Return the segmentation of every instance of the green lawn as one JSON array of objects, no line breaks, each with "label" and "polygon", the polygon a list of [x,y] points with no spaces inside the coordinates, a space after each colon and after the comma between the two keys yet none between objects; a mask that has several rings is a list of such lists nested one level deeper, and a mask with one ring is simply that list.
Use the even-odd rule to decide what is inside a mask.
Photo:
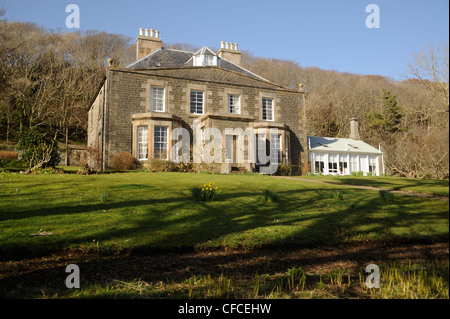
[{"label": "green lawn", "polygon": [[326,176],[299,176],[299,178],[343,184],[356,185],[361,185],[384,188],[392,190],[399,190],[444,196],[449,196],[449,180],[435,180],[419,179],[395,177],[371,176],[332,176],[328,175]]},{"label": "green lawn", "polygon": [[[30,253],[41,254],[67,248],[91,250],[154,249],[181,247],[193,247],[244,246],[249,248],[264,245],[299,244],[303,245],[326,244],[373,240],[448,238],[449,224],[449,201],[444,201],[396,194],[393,202],[383,202],[376,191],[372,191],[291,179],[282,179],[259,175],[234,175],[137,172],[93,175],[57,174],[25,175],[15,173],[0,173],[0,257],[19,256]],[[213,182],[222,190],[215,202],[196,202],[192,200],[190,190],[191,186]],[[277,192],[279,199],[275,202],[265,202],[261,192],[266,189]],[[343,200],[337,200],[332,197],[338,189],[343,191]],[[429,187],[419,185],[428,181],[416,180],[415,190]],[[46,236],[30,236],[41,232],[53,233]],[[396,179],[400,188],[404,180]]]}]

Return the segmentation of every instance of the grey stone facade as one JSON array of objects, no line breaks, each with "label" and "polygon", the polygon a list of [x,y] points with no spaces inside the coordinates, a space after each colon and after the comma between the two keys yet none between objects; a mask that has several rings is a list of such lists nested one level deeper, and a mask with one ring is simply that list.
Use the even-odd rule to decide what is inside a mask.
[{"label": "grey stone facade", "polygon": [[[157,49],[126,68],[107,67],[106,76],[97,96],[89,111],[88,138],[88,146],[99,149],[101,155],[102,169],[108,169],[115,153],[125,151],[138,158],[138,133],[138,127],[146,127],[148,159],[141,161],[144,166],[154,159],[155,127],[166,127],[168,136],[168,149],[172,147],[171,132],[176,128],[185,128],[192,135],[194,120],[198,119],[202,128],[209,127],[217,128],[224,134],[225,128],[253,128],[258,133],[268,133],[270,128],[278,128],[281,137],[280,142],[284,164],[287,156],[289,164],[296,166],[301,171],[307,167],[306,143],[307,139],[304,127],[305,114],[303,91],[286,88],[268,81],[223,58],[216,57],[217,65],[197,65],[189,59],[182,64],[179,62],[191,57],[195,58],[194,53],[155,48]],[[203,92],[203,114],[191,114],[191,91]],[[265,97],[273,102],[273,120],[263,120],[263,109],[262,102]],[[152,110],[152,87],[160,88],[163,95],[159,97],[162,105],[158,111]],[[230,94],[238,97],[240,104],[240,114],[230,114],[228,102]],[[255,165],[250,163],[234,165],[244,167],[248,170],[255,170]],[[229,172],[229,168],[220,171]],[[174,61],[179,65],[173,67]],[[139,36],[139,42],[144,37]],[[167,160],[173,159],[168,155]],[[223,143],[225,147],[225,134]]]}]

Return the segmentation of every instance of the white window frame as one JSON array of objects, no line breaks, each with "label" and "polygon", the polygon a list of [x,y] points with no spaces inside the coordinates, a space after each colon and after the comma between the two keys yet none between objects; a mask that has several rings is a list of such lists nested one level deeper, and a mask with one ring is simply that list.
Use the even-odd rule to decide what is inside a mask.
[{"label": "white window frame", "polygon": [[[200,90],[191,90],[190,93],[190,114],[199,115],[203,115],[204,113],[204,92]],[[201,104],[200,103],[198,99],[198,96],[195,97],[195,102],[193,99],[192,93],[193,95],[193,93],[197,93],[195,94],[201,93]],[[202,113],[197,112],[198,110],[198,106],[201,105],[201,112]],[[194,113],[193,110],[193,103],[195,103],[194,109]]]},{"label": "white window frame", "polygon": [[[151,86],[150,89],[150,111],[159,112],[165,112],[165,88],[160,86]],[[160,90],[162,90],[162,96],[159,96],[155,97],[155,93],[160,94]],[[156,91],[159,91],[159,93],[156,93]],[[161,103],[156,103],[156,102],[160,102]]]},{"label": "white window frame", "polygon": [[[154,129],[154,151],[153,149],[154,158],[157,159],[168,160],[168,150],[169,142],[168,144],[169,138],[168,133],[168,127],[166,126],[156,126],[155,124]],[[158,134],[159,129],[164,129],[165,133],[165,139],[161,139],[162,135]],[[165,157],[161,157],[161,151],[165,151]],[[164,147],[157,149],[157,145],[160,145]]]},{"label": "white window frame", "polygon": [[[274,121],[274,99],[272,98],[262,98],[262,119],[265,121]],[[267,102],[270,102],[270,109],[267,107],[269,106]],[[269,119],[268,112],[270,112],[270,117]]]},{"label": "white window frame", "polygon": [[266,140],[267,142],[267,137],[266,133],[256,133],[255,136],[255,164],[259,166],[260,165],[264,166],[265,165],[268,163],[262,163],[261,160],[258,155],[260,151],[259,146],[261,144],[262,144],[264,149],[264,153],[267,154],[267,147]]},{"label": "white window frame", "polygon": [[354,154],[350,155],[350,173],[359,171],[359,156],[357,155],[352,155]]},{"label": "white window frame", "polygon": [[290,138],[289,134],[285,134],[285,161],[286,165],[289,165],[289,148]]},{"label": "white window frame", "polygon": [[339,158],[338,154],[329,154],[328,157],[328,173],[331,174],[338,174],[339,172]]},{"label": "white window frame", "polygon": [[271,164],[275,164],[280,165],[282,164],[282,135],[280,134],[271,134],[270,137],[270,160]]},{"label": "white window frame", "polygon": [[[138,160],[148,160],[148,127],[147,125],[139,126],[137,128],[137,156]],[[142,155],[145,154],[145,156]]]},{"label": "white window frame", "polygon": [[240,95],[234,94],[228,94],[228,112],[231,114],[241,114],[240,103]]},{"label": "white window frame", "polygon": [[[325,172],[325,156],[324,154],[316,153],[313,156],[313,172],[317,175],[320,171],[323,175]],[[318,166],[317,164],[318,162]]]},{"label": "white window frame", "polygon": [[369,156],[368,165],[368,172],[369,172],[373,174],[377,175],[377,157],[371,156]]},{"label": "white window frame", "polygon": [[204,54],[203,57],[203,65],[206,66],[210,66],[215,65],[214,60],[214,56],[206,54]]}]

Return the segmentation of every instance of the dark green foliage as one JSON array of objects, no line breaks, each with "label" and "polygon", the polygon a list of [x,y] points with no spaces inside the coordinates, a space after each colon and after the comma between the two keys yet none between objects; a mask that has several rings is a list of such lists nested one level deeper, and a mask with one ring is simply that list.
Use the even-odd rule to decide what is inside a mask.
[{"label": "dark green foliage", "polygon": [[404,115],[402,107],[398,105],[397,100],[396,94],[392,94],[389,90],[382,89],[379,96],[377,98],[380,104],[380,109],[366,114],[366,121],[368,130],[373,134],[370,135],[375,135],[381,138],[385,138],[395,133],[405,131],[405,129],[402,125],[402,119]]},{"label": "dark green foliage", "polygon": [[394,194],[391,192],[387,190],[380,190],[379,193],[381,199],[385,202],[393,202],[394,200]]},{"label": "dark green foliage", "polygon": [[275,202],[278,201],[279,198],[278,193],[268,189],[264,189],[262,193],[264,197],[265,201]]},{"label": "dark green foliage", "polygon": [[23,151],[22,156],[22,160],[26,161],[31,168],[41,161],[45,154],[43,153],[48,152],[51,158],[42,165],[43,168],[48,167],[55,167],[60,160],[60,158],[56,141],[48,137],[45,133],[41,132],[38,128],[31,128],[20,135],[20,137],[17,146],[18,149]]},{"label": "dark green foliage", "polygon": [[336,200],[343,200],[343,193],[344,195],[343,191],[339,190],[337,190],[337,191],[333,193],[333,198]]}]

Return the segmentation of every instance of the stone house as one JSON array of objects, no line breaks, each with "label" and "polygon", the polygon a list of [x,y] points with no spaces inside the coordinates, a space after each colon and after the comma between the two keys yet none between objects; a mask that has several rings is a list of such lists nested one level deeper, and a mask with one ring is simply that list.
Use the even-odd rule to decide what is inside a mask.
[{"label": "stone house", "polygon": [[[103,169],[109,169],[114,154],[124,151],[131,153],[145,167],[156,161],[179,161],[179,151],[180,131],[189,133],[188,148],[200,150],[202,161],[212,153],[205,148],[208,138],[204,133],[210,129],[215,129],[221,133],[218,139],[223,152],[213,149],[218,171],[226,173],[237,170],[262,172],[261,166],[290,164],[298,171],[308,169],[307,142],[304,125],[305,118],[304,93],[300,84],[299,89],[288,88],[269,81],[241,67],[241,54],[236,43],[222,43],[217,53],[206,47],[196,52],[191,52],[164,48],[158,31],[141,29],[137,38],[136,61],[125,68],[119,68],[110,64],[106,70],[106,74],[88,114],[88,146],[99,150]],[[259,160],[261,149],[265,149],[268,161]],[[254,134],[240,134],[250,131]]]}]

